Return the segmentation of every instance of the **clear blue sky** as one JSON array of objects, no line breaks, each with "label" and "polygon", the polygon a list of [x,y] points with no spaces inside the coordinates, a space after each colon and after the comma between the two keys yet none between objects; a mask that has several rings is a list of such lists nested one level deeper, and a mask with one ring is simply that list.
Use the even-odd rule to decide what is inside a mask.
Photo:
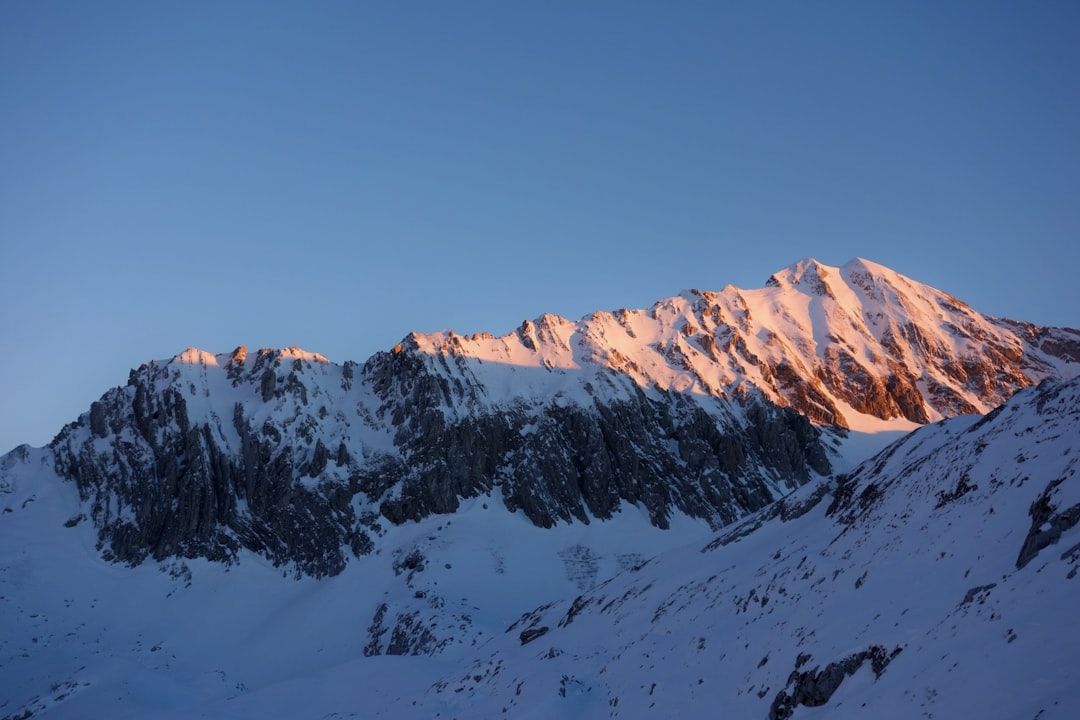
[{"label": "clear blue sky", "polygon": [[770,273],[808,255],[833,266],[860,255],[957,295],[983,312],[1046,324],[1080,326],[1080,2],[880,2],[79,2],[0,2],[0,403],[0,453],[24,441],[39,446],[145,360],[170,357],[191,345],[218,353],[248,347],[297,345],[340,362],[390,347],[410,331],[504,332],[546,311],[577,318],[597,309],[646,306],[685,288],[760,287]]}]

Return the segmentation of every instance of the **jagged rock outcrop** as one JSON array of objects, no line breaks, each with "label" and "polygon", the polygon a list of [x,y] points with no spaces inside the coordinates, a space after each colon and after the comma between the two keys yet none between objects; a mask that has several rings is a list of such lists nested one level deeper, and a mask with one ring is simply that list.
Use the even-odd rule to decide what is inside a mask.
[{"label": "jagged rock outcrop", "polygon": [[808,656],[800,655],[785,689],[777,694],[769,710],[768,720],[789,720],[797,706],[818,707],[825,705],[847,677],[855,674],[869,660],[875,678],[879,678],[887,666],[903,649],[899,646],[890,651],[879,645],[873,645],[866,649],[829,663],[823,668],[816,666],[809,670],[801,671],[800,667],[808,660]]},{"label": "jagged rock outcrop", "polygon": [[[292,564],[297,572],[318,576],[340,572],[345,564],[342,546],[360,555],[371,550],[371,539],[351,504],[346,483],[302,481],[302,475],[320,477],[312,468],[327,464],[328,450],[316,443],[310,464],[299,468],[295,455],[281,450],[293,441],[282,434],[289,431],[268,420],[257,428],[239,401],[233,406],[229,424],[213,411],[201,421],[193,420],[188,401],[200,395],[175,365],[188,365],[205,370],[209,360],[216,371],[216,357],[187,353],[165,365],[151,364],[132,372],[127,387],[112,390],[91,406],[88,438],[83,419],[66,427],[51,444],[57,472],[75,481],[100,532],[100,544],[108,557],[135,565],[147,558],[203,556],[216,561],[233,561],[241,547],[258,552],[278,564]],[[245,377],[275,377],[275,370],[264,365],[280,367],[283,353],[261,350]],[[239,348],[225,368],[232,385],[243,385],[244,375],[236,369],[243,364],[244,348]],[[261,379],[248,385],[261,397],[269,383]],[[306,423],[292,430],[302,436]],[[207,387],[201,400],[210,400]]]},{"label": "jagged rock outcrop", "polygon": [[1065,480],[1065,476],[1051,481],[1030,508],[1031,527],[1024,541],[1016,562],[1017,569],[1022,568],[1035,558],[1042,549],[1058,542],[1063,533],[1080,523],[1080,502],[1064,508],[1057,507],[1053,499],[1057,489]]}]

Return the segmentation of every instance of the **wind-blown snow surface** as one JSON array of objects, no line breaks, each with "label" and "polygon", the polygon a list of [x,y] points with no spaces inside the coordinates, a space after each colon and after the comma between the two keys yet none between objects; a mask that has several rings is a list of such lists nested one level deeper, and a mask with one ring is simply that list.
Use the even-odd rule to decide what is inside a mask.
[{"label": "wind-blown snow surface", "polygon": [[[362,558],[336,578],[293,581],[251,553],[231,569],[201,561],[126,568],[101,561],[90,524],[60,525],[81,510],[73,484],[58,482],[44,465],[33,483],[9,466],[0,471],[4,544],[0,551],[0,716],[188,718],[461,717],[699,717],[722,709],[730,717],[930,717],[1073,718],[1080,707],[1080,616],[1074,611],[1080,554],[1080,484],[1075,477],[1080,433],[1080,382],[1028,388],[987,418],[962,417],[918,430],[831,485],[816,482],[716,538],[692,523],[658,534],[642,516],[626,511],[609,522],[540,530],[518,515],[486,509],[482,498],[472,501],[458,514],[387,529],[383,554]],[[460,626],[453,644],[436,657],[363,657],[379,603]],[[8,457],[7,465],[41,464],[45,453],[29,450]],[[645,561],[663,542],[692,544]],[[593,581],[620,567],[627,571],[585,592]]]}]

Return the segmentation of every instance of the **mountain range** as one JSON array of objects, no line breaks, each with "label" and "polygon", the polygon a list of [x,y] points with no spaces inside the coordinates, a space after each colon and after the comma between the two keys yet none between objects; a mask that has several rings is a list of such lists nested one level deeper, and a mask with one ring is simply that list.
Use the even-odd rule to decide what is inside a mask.
[{"label": "mountain range", "polygon": [[1077,708],[1080,643],[1067,595],[1079,555],[1080,489],[1073,477],[1077,438],[1080,331],[988,317],[941,291],[859,258],[837,268],[806,259],[772,275],[761,289],[688,290],[643,310],[600,311],[577,321],[546,314],[505,335],[413,334],[362,363],[337,363],[296,348],[213,354],[193,349],[133,370],[43,448],[20,447],[0,459],[0,604],[9,620],[0,636],[0,717],[195,717],[668,716],[728,705],[738,717],[788,718],[828,705],[841,714],[1071,717]]}]

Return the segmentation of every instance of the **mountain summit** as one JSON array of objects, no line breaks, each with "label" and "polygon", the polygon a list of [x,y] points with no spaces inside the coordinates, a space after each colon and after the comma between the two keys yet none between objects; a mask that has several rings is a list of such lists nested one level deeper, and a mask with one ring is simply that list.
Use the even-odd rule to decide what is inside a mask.
[{"label": "mountain summit", "polygon": [[[782,407],[791,406],[817,424],[865,428],[867,419],[902,419],[921,424],[957,415],[987,412],[1019,389],[1049,377],[1072,376],[1080,369],[1080,332],[985,317],[952,296],[860,258],[836,269],[808,258],[772,275],[762,289],[742,290],[729,286],[719,292],[690,290],[640,311],[597,312],[575,323],[549,314],[503,337],[457,335],[451,331],[412,337],[412,345],[426,354],[549,369],[607,368],[641,387],[719,397],[759,396]],[[544,383],[533,392],[551,392]]]},{"label": "mountain summit", "polygon": [[[718,397],[757,395],[782,407],[791,406],[817,424],[866,428],[868,419],[902,419],[921,424],[961,414],[987,412],[1019,389],[1048,377],[1071,376],[1080,368],[1080,333],[985,317],[956,298],[868,261],[856,259],[836,269],[808,258],[772,275],[762,289],[742,290],[729,286],[719,292],[689,290],[644,310],[599,312],[575,322],[547,314],[500,338],[487,335],[461,336],[451,332],[409,336],[408,346],[432,357],[455,358],[553,370],[601,368],[627,378],[640,387]],[[555,385],[542,380],[523,392],[549,395]],[[517,384],[509,394],[522,393]]]}]

